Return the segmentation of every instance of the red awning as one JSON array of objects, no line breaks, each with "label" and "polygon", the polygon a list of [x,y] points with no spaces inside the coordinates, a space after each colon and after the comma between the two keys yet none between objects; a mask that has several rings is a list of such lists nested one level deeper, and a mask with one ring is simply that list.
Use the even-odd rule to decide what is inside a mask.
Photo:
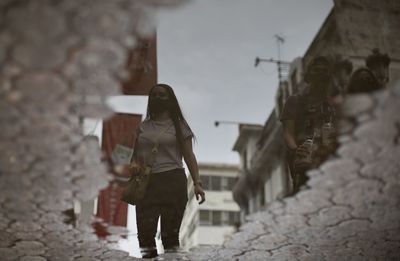
[{"label": "red awning", "polygon": [[[141,121],[141,115],[120,113],[117,113],[111,118],[103,122],[102,149],[104,158],[109,164],[111,172],[115,175],[121,175],[114,171],[114,166],[112,158],[112,153],[116,145],[119,144],[129,147],[133,147],[134,142],[136,138],[136,129]],[[115,181],[112,181],[107,188],[101,190],[98,199],[98,207],[97,216],[103,219],[106,223],[117,226],[126,226],[127,222],[127,204],[120,200],[122,189]]]}]

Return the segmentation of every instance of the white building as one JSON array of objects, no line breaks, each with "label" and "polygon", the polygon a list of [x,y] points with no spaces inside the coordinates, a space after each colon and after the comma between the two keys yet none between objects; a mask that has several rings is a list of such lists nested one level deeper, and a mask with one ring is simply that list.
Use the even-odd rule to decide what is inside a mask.
[{"label": "white building", "polygon": [[234,145],[233,150],[238,152],[241,160],[238,182],[234,187],[233,192],[234,199],[241,206],[241,222],[244,222],[247,215],[265,209],[267,205],[277,199],[285,197],[289,192],[290,188],[289,175],[284,155],[282,134],[280,126],[277,122],[276,113],[272,112],[264,126],[251,124],[241,124],[239,127],[239,135]]},{"label": "white building", "polygon": [[189,176],[188,181],[188,195],[189,199],[181,227],[180,235],[180,239],[182,247],[188,249],[195,246],[202,245],[217,245],[221,244],[233,233],[234,233],[239,225],[239,207],[233,199],[232,193],[232,189],[237,180],[239,169],[237,165],[219,164],[199,164],[199,171],[201,179],[203,183],[203,188],[206,194],[206,200],[203,204],[199,205],[195,198],[192,180]]}]

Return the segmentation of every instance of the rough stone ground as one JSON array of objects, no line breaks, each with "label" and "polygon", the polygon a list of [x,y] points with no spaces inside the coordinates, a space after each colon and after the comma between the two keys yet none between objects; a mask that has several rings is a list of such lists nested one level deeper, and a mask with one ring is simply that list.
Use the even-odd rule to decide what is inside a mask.
[{"label": "rough stone ground", "polygon": [[111,177],[102,163],[98,144],[92,139],[83,139],[80,118],[106,118],[113,113],[105,104],[105,97],[120,94],[120,81],[128,75],[125,69],[128,50],[134,47],[137,37],[153,32],[152,14],[155,8],[174,6],[185,0],[0,0],[0,6],[0,210],[0,257],[1,261],[14,260],[38,261],[43,260],[134,260],[122,251],[113,250],[113,243],[99,240],[93,233],[93,229],[86,225],[75,227],[64,222],[65,217],[62,212],[73,207],[74,200],[86,201],[96,197],[99,190],[107,186]]},{"label": "rough stone ground", "polygon": [[392,90],[371,95],[360,95],[347,98],[343,109],[342,133],[340,137],[341,146],[334,157],[325,163],[320,168],[309,173],[311,177],[306,187],[294,197],[272,203],[266,211],[252,215],[236,234],[221,247],[198,248],[193,250],[190,257],[194,260],[316,260],[334,261],[339,260],[400,260],[400,85]]},{"label": "rough stone ground", "polygon": [[[155,6],[173,6],[183,1],[175,0],[0,0],[0,197],[0,260],[27,260],[31,261],[52,260],[135,260],[126,253],[113,249],[113,243],[97,240],[91,228],[85,225],[74,227],[65,223],[62,211],[71,208],[74,200],[86,200],[94,198],[100,189],[106,186],[110,178],[105,167],[99,162],[100,152],[96,142],[83,139],[79,119],[83,117],[105,118],[111,114],[103,102],[106,96],[120,94],[119,81],[127,75],[124,69],[126,50],[134,45],[136,37],[131,33],[143,34],[149,31],[146,22]],[[351,98],[345,114],[352,119],[340,139],[342,144],[337,156],[312,173],[308,188],[292,198],[273,203],[266,211],[253,215],[240,231],[221,247],[198,248],[189,253],[167,253],[161,257],[166,260],[397,260],[400,252],[400,183],[399,179],[400,133],[400,88],[392,92],[378,93],[374,97],[362,96]]]}]

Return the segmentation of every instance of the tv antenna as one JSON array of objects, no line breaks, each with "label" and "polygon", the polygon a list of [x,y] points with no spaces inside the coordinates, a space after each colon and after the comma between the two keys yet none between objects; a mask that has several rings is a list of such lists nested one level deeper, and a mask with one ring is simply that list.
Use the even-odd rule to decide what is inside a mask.
[{"label": "tv antenna", "polygon": [[278,58],[276,59],[271,58],[267,59],[256,57],[255,62],[255,67],[256,67],[262,62],[274,63],[277,64],[278,70],[278,74],[279,82],[282,82],[287,76],[289,68],[290,62],[281,60],[281,48],[284,43],[285,43],[285,39],[282,35],[275,34],[274,36],[276,40],[278,53]]}]

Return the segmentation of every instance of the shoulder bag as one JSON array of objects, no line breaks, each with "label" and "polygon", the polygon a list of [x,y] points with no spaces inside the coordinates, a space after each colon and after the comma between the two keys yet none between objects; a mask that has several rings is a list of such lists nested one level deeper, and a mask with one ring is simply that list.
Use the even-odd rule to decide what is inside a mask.
[{"label": "shoulder bag", "polygon": [[132,205],[136,205],[144,198],[148,185],[151,172],[155,159],[155,157],[158,151],[159,143],[158,141],[162,134],[166,132],[172,125],[170,125],[164,129],[158,134],[154,140],[154,144],[150,153],[149,154],[149,160],[146,160],[147,163],[146,166],[141,168],[138,174],[133,173],[127,183],[126,187],[122,193],[121,200],[127,203]]}]

